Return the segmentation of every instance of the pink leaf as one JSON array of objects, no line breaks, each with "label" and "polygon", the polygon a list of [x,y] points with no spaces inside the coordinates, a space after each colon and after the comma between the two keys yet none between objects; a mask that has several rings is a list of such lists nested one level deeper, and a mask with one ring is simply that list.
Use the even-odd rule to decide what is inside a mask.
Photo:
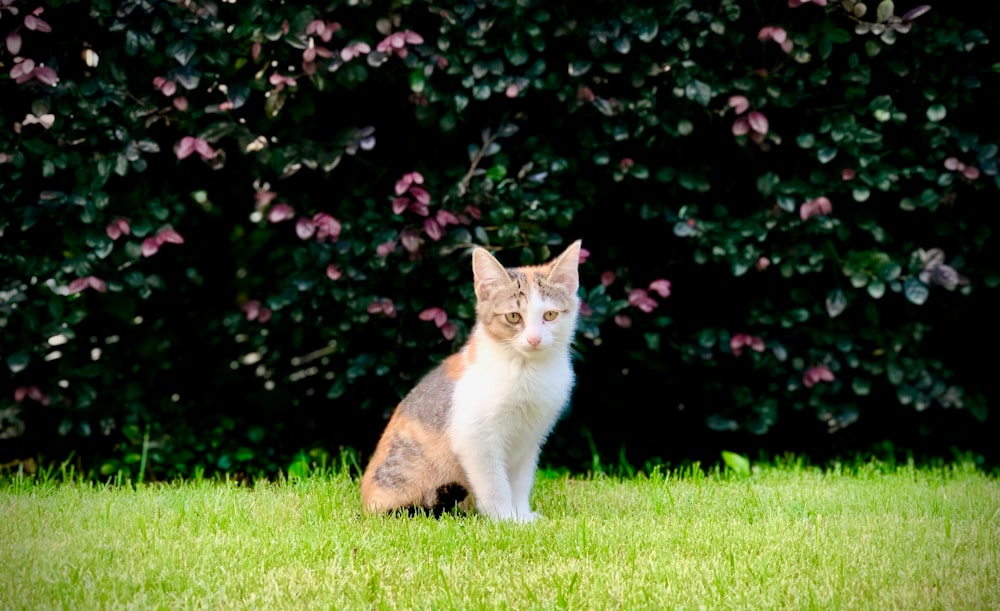
[{"label": "pink leaf", "polygon": [[396,240],[391,240],[386,242],[380,243],[376,248],[376,254],[380,257],[385,258],[395,250],[396,244]]},{"label": "pink leaf", "polygon": [[252,321],[258,317],[260,312],[260,303],[256,300],[249,300],[242,305],[242,309],[246,316],[247,320]]},{"label": "pink leaf", "polygon": [[439,307],[432,307],[421,311],[418,315],[418,319],[425,321],[433,321],[436,325],[439,328],[443,327],[448,320],[447,312]]},{"label": "pink leaf", "polygon": [[70,282],[67,288],[69,294],[73,294],[81,292],[89,286],[87,278],[77,278]]},{"label": "pink leaf", "polygon": [[743,333],[739,333],[731,336],[729,344],[731,350],[734,356],[740,356],[742,352],[742,348],[747,344],[748,335]]},{"label": "pink leaf", "polygon": [[348,46],[342,49],[340,53],[340,56],[343,61],[349,61],[363,54],[367,54],[371,52],[370,46],[363,42],[359,42]]},{"label": "pink leaf", "polygon": [[832,204],[828,198],[824,197],[820,197],[803,203],[800,207],[800,219],[805,220],[813,216],[819,216],[828,214],[832,212]]},{"label": "pink leaf", "polygon": [[409,191],[410,195],[420,203],[425,205],[430,203],[430,196],[428,192],[424,189],[420,187],[410,187]]},{"label": "pink leaf", "polygon": [[954,171],[964,169],[964,165],[955,157],[949,157],[944,160],[944,165],[947,170]]},{"label": "pink leaf", "polygon": [[396,195],[401,195],[405,193],[412,183],[411,174],[406,174],[395,183],[394,188]]},{"label": "pink leaf", "polygon": [[337,280],[343,276],[342,272],[335,264],[329,264],[326,269],[326,273],[327,277],[331,280]]},{"label": "pink leaf", "polygon": [[403,231],[400,238],[404,248],[409,252],[414,253],[419,250],[420,242],[419,232],[411,228],[403,229]]},{"label": "pink leaf", "polygon": [[24,16],[24,26],[29,30],[41,32],[52,32],[51,26],[48,23],[32,14]]},{"label": "pink leaf", "polygon": [[295,214],[294,209],[286,203],[280,203],[271,207],[268,214],[268,218],[271,223],[276,223],[294,218]]},{"label": "pink leaf", "polygon": [[732,132],[734,136],[741,136],[746,135],[749,131],[749,123],[746,117],[741,116],[737,118],[734,122],[732,126]]},{"label": "pink leaf", "polygon": [[336,241],[339,237],[342,227],[340,222],[330,215],[322,212],[314,215],[313,222],[316,226],[317,230],[317,240],[321,242],[327,238]]},{"label": "pink leaf", "polygon": [[616,279],[616,275],[612,270],[607,270],[601,274],[600,279],[601,284],[605,287],[610,286]]},{"label": "pink leaf", "polygon": [[632,322],[631,318],[627,315],[622,314],[618,314],[614,316],[614,321],[616,325],[622,328],[626,329],[632,327]]},{"label": "pink leaf", "polygon": [[967,166],[962,172],[965,177],[970,180],[976,180],[980,175],[980,171],[977,167],[971,166]]},{"label": "pink leaf", "polygon": [[586,302],[581,302],[579,312],[581,316],[588,317],[592,315],[592,308]]},{"label": "pink leaf", "polygon": [[769,266],[771,262],[767,257],[761,256],[756,263],[755,266],[757,270],[761,271],[765,270]]},{"label": "pink leaf", "polygon": [[649,296],[646,290],[637,288],[630,291],[628,298],[628,302],[647,314],[657,307],[658,303]]},{"label": "pink leaf", "polygon": [[168,227],[160,231],[156,236],[156,241],[161,245],[165,243],[183,244],[184,240],[182,236],[172,228]]},{"label": "pink leaf", "polygon": [[519,88],[516,84],[512,83],[507,86],[505,90],[505,96],[509,98],[516,98],[519,92]]},{"label": "pink leaf", "polygon": [[822,381],[832,382],[835,378],[831,370],[826,365],[818,365],[810,368],[803,373],[803,384],[809,389],[819,382]]},{"label": "pink leaf", "polygon": [[442,229],[441,227],[434,218],[427,218],[424,222],[424,230],[431,239],[435,241],[439,241],[443,235]]},{"label": "pink leaf", "polygon": [[208,142],[201,138],[194,138],[194,148],[203,159],[211,159],[214,155],[214,151],[208,143]]},{"label": "pink leaf", "polygon": [[314,19],[308,23],[306,29],[306,34],[309,35],[314,35],[312,34],[321,35],[327,27],[324,21],[320,19]]},{"label": "pink leaf", "polygon": [[733,108],[738,115],[747,111],[749,107],[749,102],[745,96],[739,95],[734,95],[729,98],[728,105]]},{"label": "pink leaf", "polygon": [[99,292],[102,293],[106,292],[107,288],[106,286],[106,282],[94,276],[88,276],[86,279],[90,287]]},{"label": "pink leaf", "polygon": [[50,401],[49,396],[36,386],[26,386],[15,389],[14,396],[15,402],[20,402],[27,397],[44,405],[49,405]]},{"label": "pink leaf", "polygon": [[657,293],[664,298],[669,297],[671,293],[671,284],[669,280],[663,279],[657,279],[650,283],[648,289]]},{"label": "pink leaf", "polygon": [[188,102],[187,98],[183,96],[179,96],[173,100],[173,104],[176,109],[182,112],[186,111],[188,107]]},{"label": "pink leaf", "polygon": [[402,33],[404,39],[406,43],[413,44],[421,44],[425,41],[420,35],[415,32],[410,31],[406,31]]},{"label": "pink leaf", "polygon": [[183,160],[195,152],[195,138],[190,136],[184,136],[175,147],[175,154],[178,160]]},{"label": "pink leaf", "polygon": [[78,278],[72,281],[67,288],[69,294],[74,294],[82,291],[89,287],[99,292],[106,292],[106,282],[92,275],[86,277]]},{"label": "pink leaf", "polygon": [[158,252],[160,244],[155,237],[150,237],[143,240],[141,247],[142,256],[147,257],[152,256]]},{"label": "pink leaf", "polygon": [[19,58],[15,58],[15,63],[10,72],[10,77],[15,79],[15,82],[19,84],[27,81],[31,79],[35,68],[35,64],[33,60],[29,58],[18,61]]},{"label": "pink leaf", "polygon": [[254,197],[256,210],[261,210],[266,207],[276,196],[275,192],[267,190],[256,191]]},{"label": "pink leaf", "polygon": [[34,78],[46,85],[53,86],[57,84],[59,79],[57,74],[54,69],[46,66],[38,66],[33,72]]},{"label": "pink leaf", "polygon": [[10,54],[15,56],[19,54],[22,42],[20,35],[16,32],[10,32],[6,38],[6,46]]},{"label": "pink leaf", "polygon": [[455,336],[457,332],[457,326],[452,322],[448,322],[440,327],[442,334],[446,340],[452,340]]},{"label": "pink leaf", "polygon": [[780,44],[784,43],[787,39],[787,32],[783,28],[775,27],[771,28],[770,37],[773,41]]},{"label": "pink leaf", "polygon": [[261,308],[258,317],[259,322],[264,323],[271,319],[272,312],[269,308],[263,307],[265,308]]},{"label": "pink leaf", "polygon": [[931,10],[931,7],[928,5],[920,5],[908,11],[901,17],[902,22],[906,22],[911,21],[921,16]]},{"label": "pink leaf", "polygon": [[437,222],[443,227],[447,226],[449,224],[459,224],[459,220],[452,212],[447,210],[442,209],[437,212],[436,217]]},{"label": "pink leaf", "polygon": [[429,210],[427,204],[422,203],[417,201],[411,201],[408,209],[421,216],[428,216]]},{"label": "pink leaf", "polygon": [[757,37],[759,41],[763,42],[768,40],[772,38],[774,28],[770,26],[765,26],[759,30]]},{"label": "pink leaf", "polygon": [[117,240],[122,235],[130,235],[130,228],[129,219],[122,217],[120,217],[113,220],[106,228],[107,235],[113,240]]},{"label": "pink leaf", "polygon": [[394,214],[402,214],[406,209],[411,201],[406,197],[397,197],[392,200],[392,210]]},{"label": "pink leaf", "polygon": [[586,249],[581,247],[579,253],[578,264],[583,264],[591,255],[590,251]]},{"label": "pink leaf", "polygon": [[299,218],[296,222],[296,226],[295,228],[297,236],[302,240],[308,240],[313,236],[316,230],[316,226],[312,219],[304,218]]},{"label": "pink leaf", "polygon": [[383,298],[381,299],[377,299],[367,306],[368,312],[373,314],[380,312],[391,318],[395,317],[396,312],[394,303],[389,299]]},{"label": "pink leaf", "polygon": [[758,111],[751,111],[748,116],[748,121],[751,128],[756,132],[762,134],[767,134],[769,127],[768,121],[764,114],[763,114]]},{"label": "pink leaf", "polygon": [[39,124],[45,129],[49,129],[54,124],[55,116],[49,112],[38,117],[32,114],[27,114],[22,122],[23,125]]}]

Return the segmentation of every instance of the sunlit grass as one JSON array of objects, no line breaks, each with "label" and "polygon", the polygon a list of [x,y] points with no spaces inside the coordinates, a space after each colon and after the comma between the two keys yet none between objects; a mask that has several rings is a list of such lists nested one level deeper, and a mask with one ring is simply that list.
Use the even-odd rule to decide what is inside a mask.
[{"label": "sunlit grass", "polygon": [[357,482],[347,475],[326,474],[280,483],[260,483],[252,488],[216,482],[114,486],[8,478],[0,480],[0,609],[194,608],[589,608],[995,609],[1000,607],[1000,484],[972,467],[811,469],[789,466],[756,468],[748,478],[692,471],[623,479],[541,476],[533,498],[546,519],[529,525],[492,523],[477,516],[394,518],[361,516]]}]

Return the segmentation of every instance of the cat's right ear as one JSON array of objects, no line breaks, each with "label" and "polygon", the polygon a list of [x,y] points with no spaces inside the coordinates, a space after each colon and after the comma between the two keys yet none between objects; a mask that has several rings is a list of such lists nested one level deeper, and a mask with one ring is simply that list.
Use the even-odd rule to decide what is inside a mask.
[{"label": "cat's right ear", "polygon": [[477,247],[473,252],[474,289],[478,301],[486,300],[498,289],[508,286],[510,282],[510,276],[500,262],[485,248]]}]

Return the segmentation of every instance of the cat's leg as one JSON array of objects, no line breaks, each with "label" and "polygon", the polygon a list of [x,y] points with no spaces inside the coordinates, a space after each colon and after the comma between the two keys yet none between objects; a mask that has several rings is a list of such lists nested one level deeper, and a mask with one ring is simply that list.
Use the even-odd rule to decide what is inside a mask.
[{"label": "cat's leg", "polygon": [[532,510],[530,504],[530,496],[534,481],[537,468],[538,450],[529,450],[518,453],[517,459],[510,466],[509,476],[511,483],[513,503],[518,520],[527,521],[532,521],[542,516]]},{"label": "cat's leg", "polygon": [[495,519],[515,519],[517,515],[514,504],[510,480],[506,471],[504,457],[502,451],[502,444],[495,439],[490,439],[485,436],[465,435],[455,441],[453,448],[465,472],[478,512]]}]

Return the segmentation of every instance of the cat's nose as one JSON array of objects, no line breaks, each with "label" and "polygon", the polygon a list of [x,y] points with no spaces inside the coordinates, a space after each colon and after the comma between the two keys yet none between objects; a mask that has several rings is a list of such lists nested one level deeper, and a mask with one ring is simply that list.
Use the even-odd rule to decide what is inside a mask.
[{"label": "cat's nose", "polygon": [[536,336],[531,337],[526,338],[527,343],[533,348],[536,348],[541,342],[541,337]]}]

